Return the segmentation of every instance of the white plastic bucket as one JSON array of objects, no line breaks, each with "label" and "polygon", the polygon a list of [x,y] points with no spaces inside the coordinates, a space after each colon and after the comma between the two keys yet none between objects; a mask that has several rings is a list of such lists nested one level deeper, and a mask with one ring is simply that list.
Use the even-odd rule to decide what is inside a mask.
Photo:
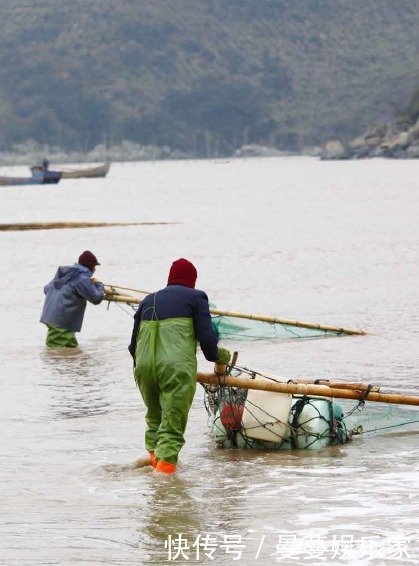
[{"label": "white plastic bucket", "polygon": [[242,434],[249,438],[270,442],[278,443],[288,438],[290,431],[288,424],[292,401],[292,396],[288,394],[256,390],[249,390],[244,407],[242,422]]}]

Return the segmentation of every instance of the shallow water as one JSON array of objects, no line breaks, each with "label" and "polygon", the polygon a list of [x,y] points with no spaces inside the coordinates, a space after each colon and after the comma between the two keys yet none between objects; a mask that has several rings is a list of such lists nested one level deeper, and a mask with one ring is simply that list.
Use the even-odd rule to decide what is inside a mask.
[{"label": "shallow water", "polygon": [[[2,315],[0,420],[1,426],[0,563],[26,565],[209,563],[230,564],[417,564],[419,559],[418,530],[419,462],[417,454],[418,423],[399,427],[400,422],[419,421],[418,411],[367,403],[359,417],[369,434],[355,438],[351,444],[315,452],[264,452],[217,450],[209,433],[202,388],[198,387],[176,476],[161,476],[133,464],[144,454],[144,409],[133,379],[127,345],[131,336],[133,310],[116,304],[88,307],[77,351],[48,351],[44,346],[45,328],[38,322],[43,302],[43,286],[53,276],[58,265],[73,263],[84,249],[91,249],[102,263],[96,275],[106,283],[150,290],[164,287],[172,260],[185,256],[198,266],[198,283],[218,308],[372,331],[369,336],[280,341],[225,341],[224,346],[239,352],[239,365],[288,378],[348,379],[381,385],[383,390],[418,395],[419,285],[418,161],[323,162],[310,158],[274,158],[264,159],[113,164],[107,179],[64,180],[55,187],[0,187],[0,223],[71,221],[114,222],[170,222],[174,224],[44,231],[0,232],[2,291],[0,301]],[[26,174],[24,168],[3,168],[3,174]],[[199,353],[199,370],[212,369]]]}]

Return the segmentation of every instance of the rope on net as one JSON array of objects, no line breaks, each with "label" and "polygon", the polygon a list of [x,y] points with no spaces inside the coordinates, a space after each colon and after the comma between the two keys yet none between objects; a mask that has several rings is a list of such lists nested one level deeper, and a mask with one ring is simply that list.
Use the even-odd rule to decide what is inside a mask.
[{"label": "rope on net", "polygon": [[353,435],[359,435],[377,432],[388,429],[398,428],[402,426],[406,426],[411,424],[415,424],[419,423],[419,420],[414,420],[410,421],[407,421],[393,425],[390,425],[367,430],[363,430],[363,428],[362,427],[358,427],[355,431],[351,431]]}]

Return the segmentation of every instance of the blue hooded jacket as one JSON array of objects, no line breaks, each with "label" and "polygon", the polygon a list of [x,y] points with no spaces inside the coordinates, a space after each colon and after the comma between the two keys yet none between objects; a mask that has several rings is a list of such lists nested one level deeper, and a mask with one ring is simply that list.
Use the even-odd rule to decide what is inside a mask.
[{"label": "blue hooded jacket", "polygon": [[92,283],[91,278],[93,273],[86,267],[77,263],[72,266],[67,266],[59,267],[54,278],[44,288],[44,292],[46,296],[40,321],[45,324],[49,324],[72,331],[79,332],[82,326],[87,301],[97,305],[102,301],[104,294],[104,285],[99,282]]}]

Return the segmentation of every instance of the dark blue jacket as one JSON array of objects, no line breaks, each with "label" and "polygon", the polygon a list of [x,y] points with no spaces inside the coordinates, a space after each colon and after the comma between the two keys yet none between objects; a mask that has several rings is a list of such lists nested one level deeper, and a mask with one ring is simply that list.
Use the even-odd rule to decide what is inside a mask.
[{"label": "dark blue jacket", "polygon": [[209,310],[208,298],[205,292],[180,285],[170,285],[155,293],[148,295],[141,303],[134,317],[134,326],[130,344],[128,348],[134,359],[135,357],[136,341],[139,328],[142,320],[150,320],[155,319],[159,320],[175,318],[189,318],[193,319],[195,335],[205,357],[209,361],[216,361],[218,357],[217,337],[211,323],[211,316]]}]

